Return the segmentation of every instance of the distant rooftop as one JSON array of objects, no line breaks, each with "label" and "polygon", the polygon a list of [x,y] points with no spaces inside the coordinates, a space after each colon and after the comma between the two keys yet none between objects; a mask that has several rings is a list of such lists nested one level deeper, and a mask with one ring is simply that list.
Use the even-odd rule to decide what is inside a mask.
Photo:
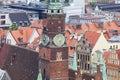
[{"label": "distant rooftop", "polygon": [[100,16],[89,14],[85,14],[81,15],[77,15],[71,16],[70,15],[68,23],[83,23],[96,22],[104,22],[105,17],[104,16]]},{"label": "distant rooftop", "polygon": [[119,10],[120,6],[120,4],[110,3],[95,3],[94,9],[97,5],[99,9],[103,11],[116,12],[120,12],[120,8]]},{"label": "distant rooftop", "polygon": [[18,2],[20,3],[17,3],[9,5],[11,7],[18,8],[22,8],[27,9],[25,8],[33,10],[39,10],[37,11],[44,9],[46,9],[48,5],[47,3],[43,2],[36,2],[38,3],[33,2],[35,3],[31,2],[29,4],[22,2]]},{"label": "distant rooftop", "polygon": [[3,6],[5,7],[0,7],[0,14],[4,14],[7,13],[5,14],[10,13],[21,13],[19,12],[31,13],[31,12],[34,13],[32,12],[37,13],[34,11],[29,11],[16,9],[11,8],[7,7]]}]

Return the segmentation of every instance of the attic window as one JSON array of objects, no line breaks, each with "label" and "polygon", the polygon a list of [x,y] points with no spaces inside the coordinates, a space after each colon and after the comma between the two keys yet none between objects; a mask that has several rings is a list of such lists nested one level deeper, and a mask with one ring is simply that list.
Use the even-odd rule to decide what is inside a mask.
[{"label": "attic window", "polygon": [[75,49],[75,47],[70,46],[70,50]]},{"label": "attic window", "polygon": [[19,25],[22,26],[23,26],[23,24],[20,20]]},{"label": "attic window", "polygon": [[81,29],[81,25],[76,25],[76,29]]},{"label": "attic window", "polygon": [[14,54],[10,56],[10,64],[13,65],[13,61],[14,62],[16,58],[16,54]]},{"label": "attic window", "polygon": [[24,26],[25,26],[29,25],[28,21],[24,21]]},{"label": "attic window", "polygon": [[18,37],[18,41],[21,42],[23,42],[23,38],[22,37]]}]

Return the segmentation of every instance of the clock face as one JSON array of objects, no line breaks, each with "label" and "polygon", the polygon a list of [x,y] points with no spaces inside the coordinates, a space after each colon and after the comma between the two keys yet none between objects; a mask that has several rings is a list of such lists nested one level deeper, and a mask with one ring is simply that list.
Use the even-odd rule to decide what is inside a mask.
[{"label": "clock face", "polygon": [[57,34],[53,39],[54,44],[59,47],[61,47],[65,42],[65,38],[63,34]]},{"label": "clock face", "polygon": [[49,42],[50,41],[48,36],[45,34],[43,34],[42,37],[41,43],[43,46],[47,46]]}]

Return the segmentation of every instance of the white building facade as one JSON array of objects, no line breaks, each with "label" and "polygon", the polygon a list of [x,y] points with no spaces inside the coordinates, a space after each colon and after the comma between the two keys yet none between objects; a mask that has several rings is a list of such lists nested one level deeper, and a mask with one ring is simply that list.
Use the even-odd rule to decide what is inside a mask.
[{"label": "white building facade", "polygon": [[70,2],[70,6],[66,6],[64,7],[64,11],[66,14],[66,23],[68,20],[69,16],[74,15],[78,15],[86,13],[85,12],[85,0],[73,0],[73,1],[71,4]]}]

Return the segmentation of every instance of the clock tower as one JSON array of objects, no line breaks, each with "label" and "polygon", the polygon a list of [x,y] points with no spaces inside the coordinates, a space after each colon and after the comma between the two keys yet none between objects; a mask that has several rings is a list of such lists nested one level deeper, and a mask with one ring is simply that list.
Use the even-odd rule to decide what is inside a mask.
[{"label": "clock tower", "polygon": [[68,48],[66,44],[66,40],[64,35],[65,27],[65,14],[63,13],[62,4],[59,0],[49,0],[48,3],[49,1],[48,5],[48,9],[46,11],[46,16],[44,20],[43,21],[43,32],[42,36],[39,50],[40,64],[41,71],[42,75],[42,79],[45,80],[68,80]]}]

